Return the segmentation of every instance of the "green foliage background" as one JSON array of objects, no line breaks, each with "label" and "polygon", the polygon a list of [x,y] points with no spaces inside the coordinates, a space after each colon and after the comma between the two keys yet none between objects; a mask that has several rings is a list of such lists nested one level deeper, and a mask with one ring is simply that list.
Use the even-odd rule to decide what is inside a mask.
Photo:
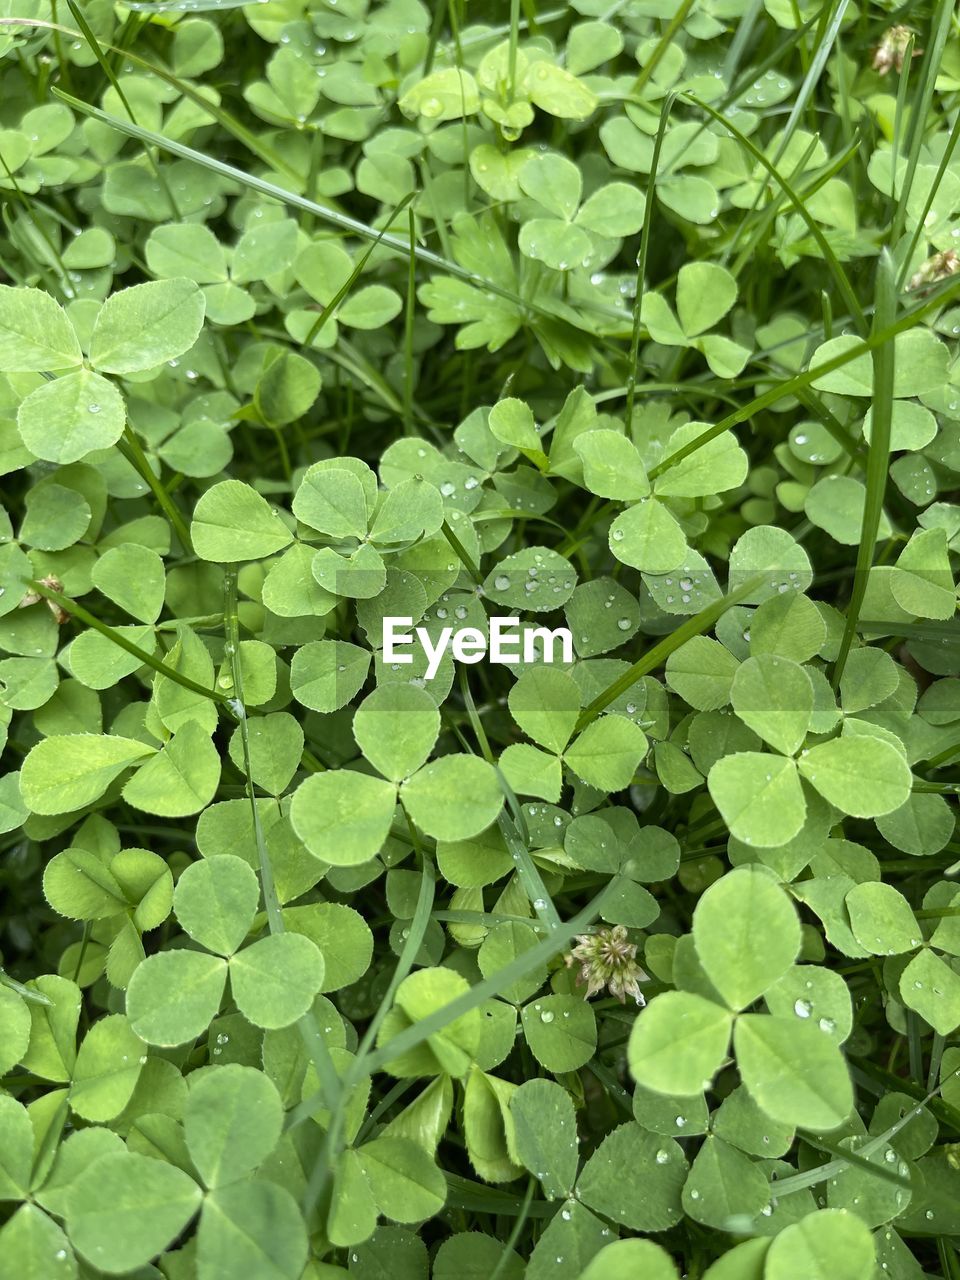
[{"label": "green foliage background", "polygon": [[[116,1275],[184,1280],[375,1280],[915,1280],[960,1277],[960,845],[955,836],[960,738],[960,648],[954,568],[960,545],[960,160],[960,41],[951,5],[804,0],[585,0],[559,7],[377,0],[0,1],[0,719],[7,768],[0,780],[0,1280]],[[435,636],[493,613],[573,631],[573,663],[413,667],[382,660],[381,619],[406,614]]]}]

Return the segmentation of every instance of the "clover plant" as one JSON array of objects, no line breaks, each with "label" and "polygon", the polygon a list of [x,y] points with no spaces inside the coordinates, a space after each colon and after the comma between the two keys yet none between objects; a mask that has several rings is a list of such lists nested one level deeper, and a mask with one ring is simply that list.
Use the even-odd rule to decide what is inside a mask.
[{"label": "clover plant", "polygon": [[956,833],[960,721],[960,159],[960,33],[945,0],[895,8],[836,0],[577,0],[559,7],[382,0],[0,0],[0,850],[0,1279],[356,1280],[960,1280],[960,845]]}]

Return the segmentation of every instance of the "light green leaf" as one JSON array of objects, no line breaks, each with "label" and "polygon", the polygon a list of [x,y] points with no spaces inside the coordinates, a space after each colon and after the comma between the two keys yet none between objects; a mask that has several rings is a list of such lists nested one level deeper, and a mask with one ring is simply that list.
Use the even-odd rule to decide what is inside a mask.
[{"label": "light green leaf", "polygon": [[197,504],[191,526],[191,536],[196,552],[202,559],[226,563],[263,558],[287,547],[294,538],[284,523],[259,493],[239,480],[230,479],[218,483],[204,493]]},{"label": "light green leaf", "polygon": [[71,1187],[67,1202],[66,1229],[75,1248],[93,1266],[112,1273],[128,1272],[143,1266],[172,1243],[195,1214],[201,1200],[201,1190],[185,1172],[165,1161],[130,1152],[103,1155],[82,1171]]},{"label": "light green leaf", "polygon": [[290,1191],[272,1181],[263,1180],[219,1186],[205,1198],[197,1239],[197,1280],[216,1280],[225,1273],[237,1276],[261,1277],[265,1280],[299,1280],[308,1257],[309,1247],[302,1213]]},{"label": "light green leaf", "polygon": [[122,396],[108,380],[86,369],[82,369],[41,385],[21,402],[17,415],[17,426],[24,443],[36,457],[63,465],[76,462],[91,452],[114,445],[123,433],[127,413]]},{"label": "light green leaf", "polygon": [[564,994],[545,996],[524,1007],[521,1016],[524,1035],[530,1051],[541,1065],[555,1074],[578,1069],[591,1058],[596,1048],[597,1038],[596,1020],[592,1007],[579,996]]},{"label": "light green leaf", "polygon": [[[727,431],[701,446],[657,478],[654,488],[656,495],[666,497],[699,497],[718,493],[739,487],[747,477],[748,459],[732,432]],[[675,453],[703,434],[710,424],[694,421],[680,426],[671,435],[667,445],[667,455]]]},{"label": "light green leaf", "polygon": [[208,733],[194,719],[185,722],[167,744],[136,772],[123,789],[124,799],[136,808],[148,813],[166,817],[186,816],[199,812],[213,800],[221,775],[220,756]]},{"label": "light green leaf", "polygon": [[293,657],[290,674],[291,690],[298,702],[312,710],[330,713],[353,699],[365,681],[370,663],[369,651],[345,641],[323,640],[309,642],[299,647]]},{"label": "light green leaf", "polygon": [[640,1275],[646,1280],[678,1280],[679,1274],[673,1261],[663,1248],[651,1240],[634,1238],[613,1241],[600,1250],[581,1273],[579,1280],[633,1280]]},{"label": "light green leaf", "polygon": [[235,955],[230,960],[231,991],[239,1009],[253,1025],[269,1029],[278,1029],[290,1025],[307,1012],[323,983],[323,957],[314,943],[301,933],[268,935]]},{"label": "light green leaf", "polygon": [[134,542],[106,550],[93,567],[91,576],[93,583],[101,592],[140,622],[153,623],[158,618],[164,603],[165,577],[163,561],[155,551]]},{"label": "light green leaf", "polygon": [[687,991],[668,991],[656,997],[634,1023],[628,1046],[628,1057],[631,1073],[640,1085],[657,1093],[684,1098],[698,1096],[710,1082],[727,1054],[732,1023],[731,1014],[718,1004]]},{"label": "light green leaf", "polygon": [[142,1040],[134,1033],[126,1017],[120,1013],[103,1017],[93,1025],[86,1035],[78,1051],[69,1097],[72,1110],[88,1121],[103,1122],[112,1120],[124,1110],[132,1095],[147,1058]]},{"label": "light green leaf", "polygon": [[32,1204],[23,1204],[4,1225],[0,1232],[0,1280],[73,1280],[77,1275],[76,1259],[65,1234],[52,1218]]},{"label": "light green leaf", "polygon": [[523,731],[536,742],[554,752],[561,753],[566,746],[574,729],[580,709],[580,693],[576,682],[565,672],[544,666],[538,666],[525,671],[510,690],[508,697],[508,705],[513,718]]},{"label": "light green leaf", "polygon": [[256,875],[242,858],[226,854],[192,863],[180,874],[173,897],[173,907],[182,928],[197,942],[206,949],[229,957],[239,948],[252,924],[259,900],[260,887]]},{"label": "light green leaf", "polygon": [[380,851],[389,832],[396,805],[396,789],[391,783],[346,769],[340,769],[312,775],[305,780],[294,794],[290,810],[290,818],[294,831],[314,856],[334,866],[353,866],[366,862]]},{"label": "light green leaf", "polygon": [[503,796],[494,768],[479,757],[456,754],[433,760],[401,785],[401,799],[411,818],[427,834],[438,840],[461,840],[477,835],[495,821],[503,805]]},{"label": "light green leaf", "polygon": [[808,1215],[800,1221],[784,1228],[771,1243],[763,1272],[764,1280],[861,1280],[874,1274],[875,1260],[874,1240],[865,1223],[854,1214],[842,1210],[826,1209]]},{"label": "light green leaf", "polygon": [[591,492],[604,497],[625,501],[633,501],[647,496],[650,492],[650,484],[636,446],[619,432],[608,429],[598,429],[580,434],[574,441],[573,446],[583,465],[585,485]]},{"label": "light green leaf", "polygon": [[440,715],[434,698],[423,689],[409,684],[394,683],[380,686],[365,698],[356,711],[353,721],[354,736],[366,759],[387,778],[398,783],[417,770],[429,756],[440,730]]},{"label": "light green leaf", "polygon": [[648,745],[646,736],[633,720],[619,714],[607,714],[587,725],[564,753],[565,762],[575,775],[592,786],[607,792],[617,792],[629,786],[640,763],[646,754]]},{"label": "light green leaf", "polygon": [[195,282],[183,277],[137,285],[109,296],[98,314],[90,340],[90,362],[97,371],[118,374],[128,374],[150,369],[180,356],[194,344],[202,327],[205,305],[203,294]]},{"label": "light green leaf", "polygon": [[693,918],[693,937],[698,957],[710,981],[733,1009],[740,1010],[750,1005],[768,990],[794,962],[800,949],[800,923],[793,905],[774,877],[759,867],[740,867],[713,883],[698,901]]},{"label": "light green leaf", "polygon": [[872,736],[843,736],[818,745],[803,753],[799,761],[800,772],[827,800],[842,812],[857,817],[875,817],[890,813],[902,806],[909,797],[912,782],[910,770],[902,754],[887,742]]},{"label": "light green leaf", "polygon": [[[687,1174],[687,1162],[679,1145],[670,1139],[648,1133],[634,1122],[627,1122],[608,1134],[584,1166],[577,1183],[577,1196],[581,1202],[624,1227],[643,1232],[665,1231],[680,1221],[683,1215],[680,1200],[681,1190]],[[625,1170],[645,1170],[642,1178],[625,1178]]]},{"label": "light green leaf", "polygon": [[906,1006],[919,1014],[940,1036],[950,1035],[960,1024],[960,977],[951,963],[929,950],[921,950],[905,968],[900,976],[899,985],[900,996]]},{"label": "light green leaf", "polygon": [[11,372],[43,371],[54,372],[76,368],[81,364],[83,356],[77,336],[64,310],[50,295],[40,289],[0,285],[0,367]]},{"label": "light green leaf", "polygon": [[219,1187],[235,1181],[258,1168],[274,1149],[280,1137],[283,1120],[283,1107],[275,1086],[261,1071],[248,1066],[232,1063],[219,1068],[193,1073],[190,1077],[190,1090],[184,1112],[185,1141],[193,1164],[207,1188]]},{"label": "light green leaf", "polygon": [[799,832],[805,822],[806,806],[795,763],[790,759],[754,752],[739,752],[719,759],[711,768],[708,777],[708,789],[732,835],[745,844],[765,848],[776,848],[785,844]]},{"label": "light green leaf", "polygon": [[802,667],[786,658],[766,654],[747,659],[736,671],[731,688],[731,702],[738,717],[775,749],[789,755],[795,753],[803,743],[809,727],[814,705],[813,688],[809,677]]},{"label": "light green leaf", "polygon": [[920,929],[908,902],[899,891],[891,885],[878,881],[871,881],[855,885],[846,896],[845,902],[853,934],[864,949],[872,955],[895,955],[916,949],[923,941]]},{"label": "light green leaf", "polygon": [[423,1149],[409,1139],[383,1136],[360,1147],[357,1153],[378,1209],[386,1216],[398,1222],[417,1222],[435,1215],[441,1210],[446,1199],[446,1183],[442,1172]]},{"label": "light green leaf", "polygon": [[691,1219],[720,1231],[728,1230],[738,1220],[755,1218],[770,1202],[771,1194],[770,1185],[759,1164],[712,1133],[705,1140],[694,1161],[683,1190],[682,1201],[684,1209]]},{"label": "light green leaf", "polygon": [[67,813],[95,802],[115,779],[136,762],[154,754],[154,749],[134,739],[93,734],[75,734],[47,738],[36,744],[25,759],[20,778],[20,788],[24,801],[35,814]]},{"label": "light green leaf", "polygon": [[703,711],[719,709],[729,703],[733,680],[739,665],[738,661],[728,649],[717,641],[705,636],[695,636],[677,649],[668,657],[665,670],[666,683],[694,708]]},{"label": "light green leaf", "polygon": [[227,974],[227,963],[221,958],[183,949],[155,953],[143,960],[134,971],[127,990],[126,1007],[131,1026],[137,1035],[148,1043],[171,1048],[189,1042],[203,1033],[219,1009]]},{"label": "light green leaf", "polygon": [[734,1032],[734,1046],[737,1064],[743,1083],[763,1111],[776,1121],[817,1131],[835,1129],[847,1119],[853,1105],[853,1092],[845,1061],[835,1042],[807,1020],[747,1014],[737,1020]]},{"label": "light green leaf", "polygon": [[687,543],[681,527],[667,508],[653,497],[641,501],[623,511],[610,526],[609,545],[614,556],[623,563],[650,574],[665,574],[677,569],[682,563],[687,550]]},{"label": "light green leaf", "polygon": [[708,262],[690,262],[681,267],[678,274],[676,298],[678,317],[684,332],[688,337],[694,337],[715,326],[732,307],[737,299],[737,286],[734,277],[724,268]]}]

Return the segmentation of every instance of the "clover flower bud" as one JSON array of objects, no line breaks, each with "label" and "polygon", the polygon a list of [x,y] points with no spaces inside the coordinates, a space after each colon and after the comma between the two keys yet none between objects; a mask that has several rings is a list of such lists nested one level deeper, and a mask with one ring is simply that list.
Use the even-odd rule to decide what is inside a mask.
[{"label": "clover flower bud", "polygon": [[[873,53],[872,68],[882,75],[886,75],[894,67],[898,73],[902,70],[905,57],[912,38],[916,33],[909,27],[897,24],[891,27],[886,31]],[[923,51],[914,47],[912,57],[919,56]]]},{"label": "clover flower bud", "polygon": [[594,934],[578,935],[575,940],[577,944],[565,958],[568,967],[579,966],[577,984],[586,986],[585,998],[588,999],[605,988],[622,1003],[629,994],[640,1006],[646,1002],[638,984],[649,977],[636,961],[637,946],[629,941],[626,928],[621,925],[601,928]]}]

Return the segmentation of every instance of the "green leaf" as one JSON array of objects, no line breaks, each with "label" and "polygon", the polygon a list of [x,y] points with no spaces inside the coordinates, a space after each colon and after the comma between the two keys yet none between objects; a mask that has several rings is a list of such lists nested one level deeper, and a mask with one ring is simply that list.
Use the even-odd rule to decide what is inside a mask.
[{"label": "green leaf", "polygon": [[399,99],[398,106],[404,114],[411,117],[420,116],[433,124],[456,119],[475,113],[479,108],[480,103],[476,80],[470,72],[452,67],[434,72],[418,82]]},{"label": "green leaf", "polygon": [[26,1108],[5,1092],[0,1097],[0,1183],[0,1199],[7,1201],[16,1201],[28,1198],[34,1153],[34,1134]]},{"label": "green leaf", "polygon": [[97,561],[91,573],[93,584],[105,595],[138,621],[146,623],[155,623],[163,607],[166,582],[163,561],[155,551],[134,543],[107,549]]},{"label": "green leaf", "polygon": [[33,813],[44,814],[68,813],[94,803],[113,781],[136,762],[154,754],[154,748],[130,738],[92,734],[75,734],[47,738],[36,744],[25,759],[20,776],[20,788],[24,801]]},{"label": "green leaf", "polygon": [[580,710],[580,691],[575,681],[565,672],[544,666],[538,666],[525,671],[509,691],[508,704],[513,718],[523,731],[537,743],[558,754],[564,750],[574,729]]},{"label": "green leaf", "polygon": [[524,87],[532,102],[542,110],[555,117],[563,119],[586,120],[598,106],[598,99],[589,87],[566,70],[546,59],[534,62],[529,68],[524,81]]},{"label": "green leaf", "polygon": [[391,783],[346,769],[341,769],[309,776],[295,792],[290,806],[290,818],[294,831],[314,856],[334,866],[354,866],[368,861],[380,851],[388,835],[396,806],[396,789]]},{"label": "green leaf", "polygon": [[338,468],[326,468],[306,472],[293,500],[292,510],[300,521],[332,538],[364,537],[367,530],[367,511],[363,488],[358,478],[347,470]]},{"label": "green leaf", "polygon": [[928,950],[921,950],[910,962],[900,975],[899,988],[901,999],[906,1006],[919,1014],[940,1036],[950,1035],[960,1024],[960,977],[950,962]]},{"label": "green leaf", "polygon": [[241,481],[230,479],[218,483],[204,493],[197,504],[191,526],[191,536],[196,552],[202,559],[225,563],[234,563],[244,560],[261,559],[285,548],[293,541],[293,536],[280,518],[261,495]]},{"label": "green leaf", "polygon": [[302,934],[288,933],[267,936],[234,955],[230,962],[231,991],[238,1007],[245,1017],[256,1026],[273,1030],[288,1026],[304,1015],[310,1008],[323,983],[324,968],[322,955],[314,943]]},{"label": "green leaf", "polygon": [[569,1196],[576,1178],[579,1160],[576,1119],[572,1100],[565,1089],[550,1080],[529,1080],[522,1084],[510,1098],[509,1105],[514,1125],[514,1141],[517,1155],[526,1168],[539,1179],[544,1194],[549,1200]]},{"label": "green leaf", "polygon": [[735,279],[725,268],[706,262],[691,262],[681,267],[678,274],[676,299],[678,316],[684,332],[688,337],[693,337],[715,326],[732,307],[737,299],[737,288]]},{"label": "green leaf", "polygon": [[596,1020],[592,1007],[579,996],[560,994],[543,997],[524,1007],[521,1016],[524,1035],[531,1053],[547,1070],[557,1073],[576,1070],[591,1058],[596,1048],[597,1038]]},{"label": "green leaf", "polygon": [[495,821],[503,805],[503,796],[494,767],[478,757],[457,754],[440,758],[426,765],[401,785],[401,800],[413,821],[429,835],[438,840],[461,840],[477,835]]},{"label": "green leaf", "polygon": [[234,1275],[261,1276],[266,1280],[299,1280],[309,1253],[307,1234],[302,1214],[291,1192],[273,1182],[264,1180],[220,1186],[206,1196],[197,1238],[197,1273],[199,1280],[214,1280],[226,1271]]},{"label": "green leaf", "polygon": [[146,1060],[143,1043],[133,1031],[126,1017],[121,1014],[104,1016],[89,1029],[78,1051],[70,1091],[70,1103],[72,1110],[88,1121],[104,1122],[112,1120],[122,1112],[131,1098]]},{"label": "green leaf", "polygon": [[82,369],[41,385],[21,402],[17,415],[17,426],[24,443],[37,458],[64,465],[76,462],[91,452],[111,446],[122,436],[126,419],[126,411],[122,396],[108,380],[86,369]]},{"label": "green leaf", "polygon": [[681,528],[671,513],[657,499],[649,498],[629,507],[616,518],[610,527],[609,544],[613,555],[623,563],[649,574],[665,574],[677,569],[682,563],[687,550],[687,543]]},{"label": "green leaf", "polygon": [[353,723],[354,736],[366,759],[387,778],[398,783],[413,773],[426,761],[436,741],[440,728],[440,715],[434,698],[423,689],[409,684],[387,684],[379,687],[366,697],[355,713]]},{"label": "green leaf", "polygon": [[727,1054],[732,1024],[731,1013],[717,1004],[687,991],[668,991],[656,997],[634,1023],[628,1045],[628,1057],[631,1073],[640,1085],[657,1093],[685,1097],[700,1095],[712,1079]]},{"label": "green leaf", "polygon": [[645,197],[637,187],[625,182],[610,182],[593,192],[580,209],[576,217],[576,223],[597,235],[609,238],[630,236],[639,232],[643,225],[645,210]]},{"label": "green leaf", "polygon": [[298,702],[312,710],[326,712],[335,710],[352,700],[365,682],[370,662],[369,652],[346,641],[323,640],[309,642],[299,647],[293,657],[290,674],[291,690]]},{"label": "green leaf", "polygon": [[615,714],[606,714],[588,725],[576,738],[564,754],[564,760],[573,773],[591,786],[607,792],[617,792],[629,786],[640,763],[646,754],[648,743],[644,732],[628,717]]},{"label": "green leaf", "polygon": [[580,1280],[631,1280],[641,1274],[645,1280],[678,1280],[678,1271],[670,1257],[662,1247],[650,1240],[632,1238],[616,1241],[607,1245],[592,1259],[585,1270],[581,1273]]},{"label": "green leaf", "polygon": [[220,756],[208,733],[193,719],[184,723],[166,745],[138,770],[123,789],[124,799],[134,807],[148,813],[166,817],[186,816],[199,812],[213,800],[221,775]]},{"label": "green leaf", "polygon": [[702,711],[719,709],[730,701],[733,679],[739,666],[737,659],[728,649],[717,641],[705,636],[695,636],[669,654],[664,674],[668,685],[693,707]]},{"label": "green leaf", "polygon": [[535,218],[523,224],[517,243],[525,256],[537,260],[556,271],[566,271],[582,265],[588,256],[591,246],[589,236],[577,226],[546,218]]},{"label": "green leaf", "polygon": [[[580,1201],[623,1227],[645,1232],[656,1232],[667,1230],[681,1220],[683,1213],[680,1201],[681,1190],[687,1174],[687,1162],[679,1145],[670,1139],[648,1133],[633,1121],[620,1126],[607,1135],[583,1168],[577,1183],[577,1196]],[[624,1170],[644,1169],[643,1178],[624,1178]]]},{"label": "green leaf", "polygon": [[256,875],[242,858],[231,855],[221,855],[191,864],[180,875],[173,898],[173,907],[182,928],[205,949],[227,956],[232,955],[240,946],[252,925],[259,899],[260,889]]},{"label": "green leaf", "polygon": [[890,589],[897,604],[909,614],[925,618],[948,619],[953,617],[957,606],[957,595],[950,563],[946,530],[941,527],[915,531],[901,553],[890,578]]},{"label": "green leaf", "polygon": [[731,688],[731,701],[735,712],[748,726],[775,749],[792,756],[802,745],[809,727],[814,705],[813,688],[806,672],[797,664],[775,655],[760,655],[746,660],[736,671]]},{"label": "green leaf", "polygon": [[524,192],[557,217],[569,221],[579,207],[582,185],[582,178],[577,165],[562,155],[550,153],[532,155],[519,172],[519,183]]},{"label": "green leaf", "polygon": [[604,497],[625,501],[633,501],[647,496],[650,492],[650,483],[636,446],[617,431],[605,429],[583,432],[574,440],[573,447],[583,465],[585,485],[591,492]]},{"label": "green leaf", "polygon": [[398,1222],[417,1222],[433,1216],[441,1210],[446,1199],[446,1183],[441,1171],[425,1151],[408,1139],[382,1136],[358,1148],[359,1159],[377,1207],[386,1216]]},{"label": "green leaf", "polygon": [[90,362],[97,371],[124,375],[147,370],[178,357],[192,347],[202,328],[205,306],[203,293],[194,281],[181,277],[137,285],[111,295],[104,304],[96,319],[90,341]]},{"label": "green leaf", "polygon": [[72,1280],[77,1274],[76,1261],[66,1235],[50,1217],[32,1204],[23,1204],[4,1225],[0,1232],[0,1280]]},{"label": "green leaf", "polygon": [[733,1009],[740,1010],[750,1005],[768,990],[794,962],[800,949],[800,923],[795,910],[786,894],[773,877],[762,868],[740,867],[713,883],[698,901],[693,918],[693,937],[698,957],[710,981]]},{"label": "green leaf", "polygon": [[164,1047],[174,1047],[193,1040],[203,1033],[219,1009],[227,974],[227,964],[222,958],[187,950],[173,950],[150,955],[136,967],[128,986],[126,1007],[131,1026],[137,1035],[148,1043]]},{"label": "green leaf", "polygon": [[864,949],[873,955],[895,955],[916,949],[923,941],[920,929],[908,902],[892,885],[872,881],[856,885],[846,896],[845,902],[853,934]]},{"label": "green leaf", "polygon": [[835,1129],[848,1118],[853,1104],[853,1092],[844,1058],[832,1040],[807,1021],[762,1015],[743,1015],[737,1020],[734,1032],[734,1046],[737,1064],[744,1084],[760,1108],[775,1121],[816,1131]]},{"label": "green leaf", "polygon": [[[747,477],[748,459],[732,432],[727,431],[720,434],[665,471],[657,478],[654,488],[658,497],[702,497],[739,487]],[[710,424],[694,421],[686,423],[675,430],[670,437],[667,448],[668,454],[676,453],[703,434]]]},{"label": "green leaf", "polygon": [[791,840],[802,828],[806,813],[806,806],[796,766],[791,759],[754,752],[738,752],[717,760],[708,773],[708,789],[732,835],[745,844],[765,848],[777,848]]},{"label": "green leaf", "polygon": [[875,817],[890,813],[902,806],[909,797],[912,782],[910,770],[902,754],[887,742],[872,736],[843,736],[818,745],[803,753],[799,761],[800,772],[827,800],[842,812],[855,817]]},{"label": "green leaf", "polygon": [[56,372],[75,368],[81,364],[83,356],[77,336],[63,308],[46,292],[33,288],[17,288],[0,284],[0,367],[11,372]]},{"label": "green leaf", "polygon": [[727,1230],[739,1220],[755,1218],[770,1202],[770,1185],[759,1164],[714,1135],[708,1135],[697,1154],[684,1187],[682,1200],[685,1211],[693,1220],[718,1230]]},{"label": "green leaf", "polygon": [[875,1249],[873,1237],[864,1222],[855,1215],[842,1210],[826,1209],[808,1215],[800,1221],[784,1228],[771,1243],[763,1272],[764,1280],[859,1280],[874,1273]]},{"label": "green leaf", "polygon": [[279,1094],[270,1080],[258,1069],[238,1064],[227,1064],[222,1067],[191,1074],[190,1090],[184,1112],[184,1137],[193,1164],[207,1188],[220,1187],[238,1180],[259,1167],[272,1152],[280,1138],[283,1120],[283,1109]]}]

